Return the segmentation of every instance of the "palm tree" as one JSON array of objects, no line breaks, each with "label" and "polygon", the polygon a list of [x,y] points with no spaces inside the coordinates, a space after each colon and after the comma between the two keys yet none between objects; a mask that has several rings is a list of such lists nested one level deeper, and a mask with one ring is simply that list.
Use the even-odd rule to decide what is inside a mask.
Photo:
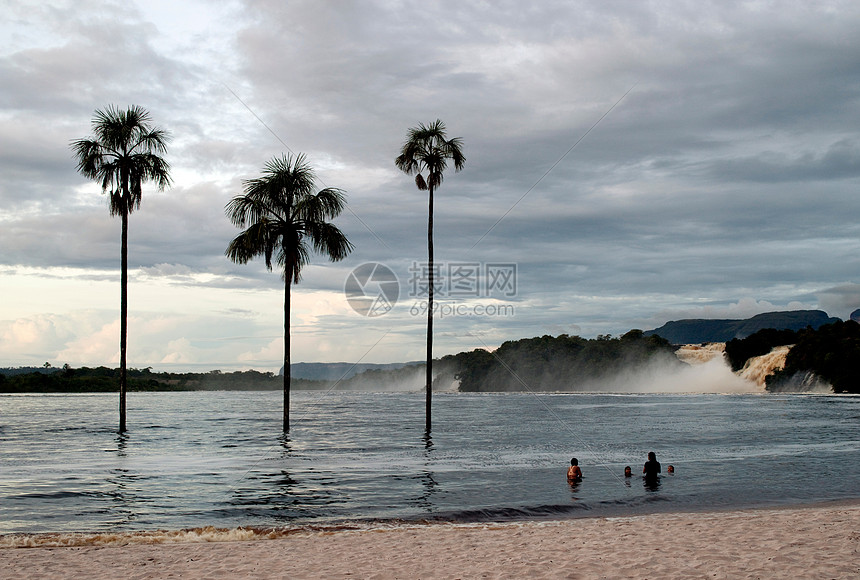
[{"label": "palm tree", "polygon": [[[438,119],[427,126],[421,124],[408,130],[406,142],[402,146],[400,155],[396,158],[395,163],[398,168],[409,175],[415,174],[415,182],[419,190],[429,190],[428,245],[429,290],[427,316],[426,361],[426,403],[425,407],[426,423],[425,431],[428,435],[431,430],[432,357],[433,321],[434,275],[433,218],[434,192],[441,184],[448,160],[452,161],[456,171],[462,170],[466,161],[462,151],[462,138],[447,139],[446,128],[443,122]],[[425,180],[423,173],[428,174]]]},{"label": "palm tree", "polygon": [[131,212],[140,207],[142,192],[142,182],[153,181],[161,191],[170,185],[169,165],[162,156],[165,152],[169,137],[168,133],[151,125],[149,113],[141,107],[133,105],[123,111],[111,105],[104,109],[95,111],[92,126],[94,136],[72,141],[71,146],[77,157],[77,169],[83,176],[100,182],[103,193],[108,193],[111,216],[120,216],[122,221],[121,254],[120,407],[119,432],[123,434],[126,430],[127,346],[127,315],[128,217]]},{"label": "palm tree", "polygon": [[244,181],[244,194],[234,197],[225,208],[228,217],[235,226],[246,229],[230,242],[225,254],[234,262],[243,264],[262,254],[267,268],[272,271],[273,258],[282,269],[282,276],[285,283],[284,326],[284,384],[283,431],[289,431],[290,359],[290,286],[300,281],[302,267],[309,262],[311,249],[328,256],[331,261],[340,261],[354,248],[344,234],[334,225],[326,221],[339,215],[345,206],[345,195],[340,189],[326,188],[315,193],[315,174],[301,154],[296,157],[285,156],[273,159],[267,163],[260,178]]}]

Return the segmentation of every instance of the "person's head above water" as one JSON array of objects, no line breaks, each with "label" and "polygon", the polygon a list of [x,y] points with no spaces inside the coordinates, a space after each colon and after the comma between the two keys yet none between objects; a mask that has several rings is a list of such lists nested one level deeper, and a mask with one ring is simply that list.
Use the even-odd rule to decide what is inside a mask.
[{"label": "person's head above water", "polygon": [[626,477],[631,477],[632,475],[632,470],[630,466],[625,466],[624,471],[625,478]]},{"label": "person's head above water", "polygon": [[655,452],[651,451],[653,452],[649,452],[647,456],[649,461],[656,461],[656,456]]},{"label": "person's head above water", "polygon": [[674,473],[674,466],[670,464],[667,468],[667,472],[671,474]]},{"label": "person's head above water", "polygon": [[571,461],[571,466],[578,466],[578,461],[576,458],[572,458]]}]

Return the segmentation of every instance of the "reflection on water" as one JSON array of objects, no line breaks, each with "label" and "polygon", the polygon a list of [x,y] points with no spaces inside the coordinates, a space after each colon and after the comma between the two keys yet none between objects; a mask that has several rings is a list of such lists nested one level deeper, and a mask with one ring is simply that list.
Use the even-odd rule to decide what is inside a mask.
[{"label": "reflection on water", "polygon": [[127,434],[119,434],[116,438],[116,451],[118,457],[126,457],[126,449],[128,438]]},{"label": "reflection on water", "polygon": [[579,500],[579,497],[576,496],[579,491],[580,485],[582,481],[581,479],[568,479],[568,484],[570,488],[571,492],[571,496],[573,500]]},{"label": "reflection on water", "polygon": [[[195,393],[134,393],[127,434],[116,436],[114,395],[0,395],[3,476],[0,480],[0,533],[77,530],[86,531],[312,524],[374,519],[440,519],[461,521],[613,515],[657,510],[755,506],[857,497],[860,470],[860,397],[807,396],[439,394],[435,407],[433,437],[423,431],[423,400],[413,394],[331,393],[327,395],[295,393],[296,420],[289,435],[282,433],[278,393],[199,392]],[[683,477],[664,477],[641,486],[622,476],[624,465],[635,465],[651,449],[683,471]],[[574,451],[587,478],[567,486],[564,474]],[[803,488],[783,473],[807,473]],[[723,467],[717,476],[711,467],[718,461]]]},{"label": "reflection on water", "polygon": [[643,484],[646,491],[651,492],[656,492],[660,490],[661,480],[661,476],[654,476],[652,477],[643,477]]}]

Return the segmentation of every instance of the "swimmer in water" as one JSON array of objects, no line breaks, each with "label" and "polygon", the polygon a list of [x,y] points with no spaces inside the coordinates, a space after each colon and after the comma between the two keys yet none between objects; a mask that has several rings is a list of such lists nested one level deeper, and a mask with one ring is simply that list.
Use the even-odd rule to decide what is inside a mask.
[{"label": "swimmer in water", "polygon": [[648,452],[648,460],[643,467],[643,473],[646,479],[653,480],[657,479],[659,474],[661,473],[661,464],[657,461],[655,452]]},{"label": "swimmer in water", "polygon": [[574,482],[578,481],[582,479],[582,472],[578,465],[578,460],[572,457],[570,466],[567,473],[567,477],[569,482]]}]

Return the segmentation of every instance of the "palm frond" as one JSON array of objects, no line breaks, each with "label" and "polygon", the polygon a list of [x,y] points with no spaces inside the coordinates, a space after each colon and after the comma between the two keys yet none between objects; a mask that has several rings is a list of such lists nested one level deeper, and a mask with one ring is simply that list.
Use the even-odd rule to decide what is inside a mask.
[{"label": "palm frond", "polygon": [[338,227],[333,224],[324,222],[318,222],[320,223],[310,224],[305,228],[311,240],[315,250],[320,253],[328,255],[332,261],[339,261],[343,259],[351,252],[354,246]]},{"label": "palm frond", "polygon": [[438,119],[427,125],[421,123],[416,127],[410,128],[407,132],[407,139],[395,161],[395,165],[405,173],[410,175],[415,174],[415,183],[419,190],[436,189],[442,184],[449,159],[453,162],[455,171],[461,171],[465,164],[465,157],[462,151],[463,143],[461,138],[447,139],[445,124]]},{"label": "palm frond", "polygon": [[171,185],[169,164],[163,157],[170,138],[167,131],[151,127],[149,113],[141,107],[133,105],[123,111],[112,104],[103,109],[95,111],[92,123],[93,137],[71,141],[71,147],[77,159],[77,169],[85,177],[99,181],[103,192],[109,194],[110,215],[124,215],[140,207],[143,182],[154,182],[160,191]]},{"label": "palm frond", "polygon": [[[266,163],[261,176],[244,182],[243,194],[235,197],[225,206],[225,212],[235,227],[248,228],[229,245],[226,254],[236,263],[245,263],[257,255],[263,255],[269,270],[275,261],[282,269],[282,277],[293,284],[300,281],[302,268],[310,262],[311,248],[333,260],[343,259],[353,248],[344,235],[339,243],[325,244],[317,243],[316,232],[329,232],[334,226],[325,221],[337,217],[346,205],[345,192],[335,188],[326,188],[315,193],[315,175],[302,154],[294,156],[275,157]],[[264,229],[265,234],[260,231],[250,234],[255,228]]]}]

